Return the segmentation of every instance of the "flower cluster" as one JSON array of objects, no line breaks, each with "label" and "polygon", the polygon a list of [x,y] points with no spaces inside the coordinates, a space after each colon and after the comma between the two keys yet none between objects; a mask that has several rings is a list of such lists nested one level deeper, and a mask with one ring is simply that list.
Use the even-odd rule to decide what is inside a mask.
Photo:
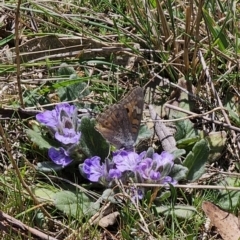
[{"label": "flower cluster", "polygon": [[67,103],[63,103],[58,105],[51,111],[48,110],[42,113],[36,114],[36,118],[39,122],[47,127],[56,140],[60,143],[61,147],[58,149],[51,147],[48,152],[49,156],[53,162],[64,167],[72,161],[70,157],[71,154],[75,148],[79,143],[81,134],[78,130],[79,124],[77,113],[77,109],[74,105],[70,105]]},{"label": "flower cluster", "polygon": [[167,152],[162,152],[161,154],[153,153],[150,158],[145,151],[139,154],[131,151],[120,150],[114,153],[112,161],[108,160],[101,164],[101,159],[97,156],[92,157],[85,160],[80,169],[84,176],[88,179],[93,182],[99,182],[106,186],[111,184],[112,180],[115,178],[120,179],[124,182],[126,182],[130,175],[132,177],[133,181],[141,183],[148,183],[171,184],[176,184],[176,181],[172,177],[168,176],[174,164],[173,159],[173,155]]}]

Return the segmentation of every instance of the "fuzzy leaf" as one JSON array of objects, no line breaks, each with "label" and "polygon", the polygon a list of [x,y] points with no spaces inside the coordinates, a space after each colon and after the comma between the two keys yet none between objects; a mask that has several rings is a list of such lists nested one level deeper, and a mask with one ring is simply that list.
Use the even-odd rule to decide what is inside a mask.
[{"label": "fuzzy leaf", "polygon": [[62,63],[59,68],[58,71],[58,75],[62,76],[66,75],[64,76],[69,76],[74,73],[75,73],[75,71],[73,67],[68,65],[67,63]]},{"label": "fuzzy leaf", "polygon": [[138,136],[135,144],[137,145],[141,140],[147,139],[152,137],[153,133],[146,125],[141,125],[140,129],[139,130]]},{"label": "fuzzy leaf", "polygon": [[117,218],[119,217],[120,213],[116,211],[114,212],[113,212],[109,214],[108,215],[103,217],[99,220],[98,225],[102,227],[102,228],[106,228],[113,225],[117,222]]},{"label": "fuzzy leaf", "polygon": [[176,205],[174,206],[174,210],[171,210],[169,207],[165,206],[158,207],[156,208],[158,212],[164,214],[166,216],[170,214],[170,211],[172,211],[176,217],[180,218],[181,219],[188,219],[194,215],[195,214],[197,214],[197,210],[194,207],[190,206]]},{"label": "fuzzy leaf", "polygon": [[186,151],[183,149],[177,149],[173,151],[170,153],[174,155],[174,160],[184,155],[185,153],[186,155]]},{"label": "fuzzy leaf", "polygon": [[209,151],[208,145],[206,140],[202,139],[194,145],[193,149],[188,154],[184,162],[183,161],[183,166],[187,167],[189,171],[187,175],[187,179],[192,182],[200,178],[204,172],[205,169],[205,165],[208,159]]},{"label": "fuzzy leaf", "polygon": [[[62,87],[58,89],[58,94],[62,102],[67,101],[71,101],[76,99],[80,99],[86,96],[90,93],[88,88],[86,87],[86,83],[80,81],[82,80],[78,79],[77,83],[73,83],[69,82],[69,85]],[[79,107],[89,108],[89,104],[87,104],[87,105],[80,102],[76,102],[76,105]],[[71,77],[74,77],[76,75],[71,75]],[[73,81],[72,79],[71,81]]]},{"label": "fuzzy leaf", "polygon": [[179,164],[174,164],[171,170],[171,173],[169,175],[176,180],[179,181],[183,179],[187,179],[186,178],[188,172],[188,168],[183,166]]},{"label": "fuzzy leaf", "polygon": [[145,159],[146,158],[152,158],[154,153],[154,149],[151,147],[149,147],[146,153]]},{"label": "fuzzy leaf", "polygon": [[113,190],[111,189],[105,189],[107,190],[103,190],[105,191],[103,192],[101,197],[100,200],[107,201],[111,202],[115,204],[118,203],[117,199],[115,198],[115,194]]},{"label": "fuzzy leaf", "polygon": [[47,225],[47,222],[43,213],[41,212],[39,212],[35,215],[34,220],[34,221],[39,228],[43,228],[46,223]]},{"label": "fuzzy leaf", "polygon": [[51,139],[47,139],[47,138],[43,136],[39,129],[31,130],[32,129],[28,129],[27,128],[26,133],[31,140],[33,142],[38,146],[39,146],[40,149],[48,149],[53,146],[53,141]]},{"label": "fuzzy leaf", "polygon": [[49,161],[44,161],[46,162],[41,162],[37,163],[36,170],[42,172],[47,173],[51,173],[60,171],[64,168],[60,165],[58,165],[53,162]]},{"label": "fuzzy leaf", "polygon": [[82,134],[80,143],[83,151],[87,156],[98,156],[102,159],[104,159],[107,157],[109,150],[109,146],[105,139],[102,137],[100,133],[96,131],[94,127],[95,125],[95,119],[91,119],[87,117],[82,117],[81,122],[80,130]]},{"label": "fuzzy leaf", "polygon": [[[239,207],[240,203],[240,191],[232,191],[226,190],[222,190],[221,189],[220,194],[218,197],[218,205],[222,208],[226,210],[231,210],[231,209]],[[240,181],[239,179],[235,179],[231,177],[227,177],[218,184],[221,185],[233,187],[239,187],[240,185]]]},{"label": "fuzzy leaf", "polygon": [[164,190],[166,191],[161,192],[160,196],[156,199],[160,202],[162,202],[171,197],[171,192],[168,190]]},{"label": "fuzzy leaf", "polygon": [[209,162],[212,163],[216,161],[221,157],[222,153],[223,149],[224,150],[227,138],[227,135],[225,131],[220,131],[222,132],[210,132],[206,139],[208,141],[210,150],[209,155]]},{"label": "fuzzy leaf", "polygon": [[65,213],[65,214],[70,215],[76,218],[77,218],[83,214],[92,216],[91,215],[95,214],[98,209],[99,209],[100,205],[92,202],[89,199],[84,193],[76,194],[72,192],[68,191],[63,191],[56,193],[54,197],[54,201],[56,208],[57,208]]},{"label": "fuzzy leaf", "polygon": [[32,190],[35,196],[39,198],[37,199],[40,201],[51,201],[53,200],[53,196],[54,196],[56,192],[49,189],[47,188],[37,187]]},{"label": "fuzzy leaf", "polygon": [[184,139],[189,139],[194,138],[199,135],[198,131],[195,129],[193,124],[190,120],[186,119],[187,120],[176,122],[177,133],[176,131],[175,137],[177,141]]}]

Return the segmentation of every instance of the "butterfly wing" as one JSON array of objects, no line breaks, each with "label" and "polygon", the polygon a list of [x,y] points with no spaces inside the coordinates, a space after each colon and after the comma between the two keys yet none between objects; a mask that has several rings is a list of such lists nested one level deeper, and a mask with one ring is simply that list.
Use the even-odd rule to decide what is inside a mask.
[{"label": "butterfly wing", "polygon": [[96,130],[100,132],[102,136],[106,139],[118,149],[123,148],[128,149],[132,149],[135,142],[137,138],[142,116],[144,100],[143,98],[144,96],[143,91],[141,87],[137,87],[132,90],[127,96],[118,103],[110,106],[103,113],[99,114],[97,118]]},{"label": "butterfly wing", "polygon": [[[121,100],[119,104],[121,104],[125,110],[125,111],[127,115],[128,122],[128,126],[125,125],[125,141],[125,148],[132,148],[134,143],[135,143],[137,138],[141,122],[143,110],[144,100],[144,96],[143,89],[140,87],[136,87],[124,98]],[[130,135],[131,136],[131,140],[132,142],[128,144],[128,140],[129,142],[130,140],[128,136]]]}]

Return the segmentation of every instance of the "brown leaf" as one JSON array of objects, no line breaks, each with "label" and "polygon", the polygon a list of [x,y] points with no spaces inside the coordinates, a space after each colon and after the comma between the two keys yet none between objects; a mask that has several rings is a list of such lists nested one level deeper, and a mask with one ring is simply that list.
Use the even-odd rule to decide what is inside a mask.
[{"label": "brown leaf", "polygon": [[120,215],[119,212],[115,211],[116,212],[111,213],[104,217],[100,219],[99,223],[97,224],[100,226],[104,228],[105,228],[112,225],[116,222],[117,217]]},{"label": "brown leaf", "polygon": [[210,202],[206,201],[202,203],[202,208],[205,213],[210,219],[212,224],[217,227],[219,232],[223,239],[228,240],[238,240],[240,237],[240,232],[238,222],[238,218],[232,214],[229,213],[222,210],[218,207]]}]

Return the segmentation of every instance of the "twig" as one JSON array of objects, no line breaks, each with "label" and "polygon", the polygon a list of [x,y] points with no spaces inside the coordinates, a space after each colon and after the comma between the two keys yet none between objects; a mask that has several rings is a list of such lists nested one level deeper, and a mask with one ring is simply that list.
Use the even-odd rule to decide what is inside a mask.
[{"label": "twig", "polygon": [[[240,189],[240,187],[230,187],[224,186],[208,185],[192,185],[190,184],[182,185],[177,184],[173,186],[176,188],[183,188],[200,189],[213,189],[224,190],[239,191]],[[166,187],[166,184],[149,184],[139,183],[135,183],[133,184],[129,184],[130,186],[145,187]]]},{"label": "twig", "polygon": [[199,114],[194,113],[184,109],[180,108],[176,106],[172,105],[166,103],[166,104],[163,105],[166,106],[168,108],[181,111],[182,112],[189,114],[191,114],[191,116],[188,116],[177,118],[166,120],[164,120],[160,119],[161,122],[171,122],[180,121],[193,118],[198,118],[202,117],[211,113],[219,110],[223,108],[219,107],[217,107],[207,112]]},{"label": "twig", "polygon": [[25,224],[11,216],[1,211],[0,212],[0,229],[8,233],[16,232],[17,233],[25,236],[29,238],[27,239],[30,239],[29,233],[30,233],[36,237],[38,237],[44,240],[57,240],[57,239],[46,234]]},{"label": "twig", "polygon": [[20,10],[21,0],[18,0],[17,8],[16,10],[15,27],[15,47],[16,55],[17,73],[17,79],[18,91],[20,103],[22,108],[24,108],[24,104],[22,94],[21,84],[20,73],[20,61],[19,40],[19,24]]},{"label": "twig", "polygon": [[[214,122],[214,123],[222,126],[235,131],[240,132],[240,128],[224,123],[220,121],[214,120],[210,118],[203,116],[205,114],[199,114],[201,118],[202,117],[205,120],[210,122]],[[189,118],[199,117],[198,114],[186,110],[169,104],[165,104],[165,106],[172,109],[177,110],[190,115],[194,115],[193,116],[189,116]],[[174,119],[170,120],[161,120],[162,122],[169,121],[177,121],[180,119]],[[218,109],[218,110],[222,108],[217,108],[214,110]],[[213,111],[212,109],[211,111]]]}]

